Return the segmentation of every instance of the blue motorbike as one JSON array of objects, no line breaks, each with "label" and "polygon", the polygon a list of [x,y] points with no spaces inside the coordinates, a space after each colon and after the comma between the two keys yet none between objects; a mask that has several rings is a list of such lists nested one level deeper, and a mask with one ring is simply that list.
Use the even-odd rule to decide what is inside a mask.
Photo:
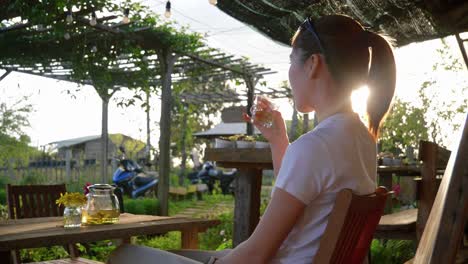
[{"label": "blue motorbike", "polygon": [[131,160],[126,158],[125,150],[123,147],[119,147],[120,151],[122,152],[122,156],[119,162],[119,166],[116,170],[113,175],[113,183],[121,190],[123,194],[127,195],[132,198],[137,198],[144,195],[148,192],[152,190],[156,190],[158,179],[146,176],[143,171],[142,167],[135,162]]}]

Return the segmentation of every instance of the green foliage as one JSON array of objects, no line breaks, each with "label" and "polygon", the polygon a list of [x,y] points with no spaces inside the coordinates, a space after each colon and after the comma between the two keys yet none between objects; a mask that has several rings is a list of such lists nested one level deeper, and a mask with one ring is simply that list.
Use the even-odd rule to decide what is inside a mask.
[{"label": "green foliage", "polygon": [[[433,71],[428,76],[428,80],[422,83],[418,93],[421,100],[423,109],[425,109],[426,117],[428,121],[428,131],[430,135],[430,140],[444,147],[453,135],[453,131],[458,130],[465,118],[468,105],[468,81],[464,67],[460,61],[453,56],[447,43],[442,38],[442,48],[438,49],[439,61],[433,65]],[[459,79],[451,86],[446,82],[441,82],[440,79],[445,75],[450,75],[452,79]]]},{"label": "green foliage", "polygon": [[[462,65],[458,59],[453,56],[448,45],[442,39],[442,48],[437,50],[439,57],[437,62],[433,66],[433,70],[427,74],[427,80],[422,83],[418,93],[419,102],[405,102],[397,98],[390,113],[382,127],[380,141],[382,145],[382,150],[397,153],[404,153],[406,147],[411,146],[415,148],[419,145],[419,140],[430,140],[442,146],[446,145],[455,131],[459,128],[464,119],[468,104],[468,82],[466,78],[461,78],[465,72]],[[458,80],[453,86],[449,86],[447,82],[440,81],[448,75]]]},{"label": "green foliage", "polygon": [[58,246],[54,246],[52,247],[46,247],[30,249],[24,249],[20,251],[21,261],[26,263],[27,262],[36,262],[50,260],[59,259],[68,257],[68,254],[64,247]]},{"label": "green foliage", "polygon": [[[303,119],[304,121],[303,115],[298,114],[298,121],[295,135],[291,138],[289,138],[290,142],[292,142],[301,136],[309,131],[313,128],[313,119],[310,119],[310,115],[309,118],[309,130],[305,131],[304,132],[303,125]],[[285,120],[287,129],[287,131],[290,131],[292,126],[292,120]]]},{"label": "green foliage", "polygon": [[387,117],[380,131],[380,142],[382,146],[382,151],[388,151],[396,154],[405,152],[406,147],[410,146],[417,148],[419,144],[419,140],[428,140],[428,135],[425,117],[425,110],[422,108],[413,106],[409,103],[396,98],[394,102],[390,113]]},{"label": "green foliage", "polygon": [[124,207],[126,212],[129,213],[135,214],[152,215],[156,215],[159,209],[159,202],[157,199],[153,198],[142,198],[134,199],[124,198]]},{"label": "green foliage", "polygon": [[379,241],[381,240],[374,239],[371,244],[371,257],[372,263],[386,264],[403,263],[413,258],[415,253],[415,245],[413,241],[393,240],[389,240],[385,242]]},{"label": "green foliage", "polygon": [[173,231],[175,232],[169,232],[166,234],[161,236],[150,238],[152,237],[142,237],[138,238],[137,242],[138,244],[156,248],[163,250],[169,250],[180,249],[181,241],[181,233],[179,232]]},{"label": "green foliage", "polygon": [[107,260],[109,256],[117,247],[116,245],[113,241],[109,240],[105,240],[103,241],[95,242],[87,244],[78,244],[78,247],[80,256],[85,258],[103,262],[107,261]]},{"label": "green foliage", "polygon": [[[29,126],[28,116],[33,110],[32,105],[23,103],[27,101],[28,97],[23,97],[9,105],[5,102],[0,102],[0,166],[2,161],[7,166],[13,165],[14,166],[20,166],[26,164],[31,156],[39,152],[29,146],[30,138],[24,133],[24,129]],[[10,161],[13,161],[17,164],[10,164]]]},{"label": "green foliage", "polygon": [[0,220],[7,220],[9,218],[8,213],[8,209],[6,205],[0,203]]},{"label": "green foliage", "polygon": [[142,150],[145,146],[145,143],[139,140],[136,140],[132,138],[126,136],[122,134],[111,134],[110,133],[109,138],[116,146],[121,146],[125,148],[125,151],[127,155],[127,157],[132,158],[136,157],[136,154]]},{"label": "green foliage", "polygon": [[233,212],[225,213],[216,217],[221,221],[221,224],[215,227],[208,229],[205,233],[200,234],[199,238],[200,244],[200,249],[205,250],[217,250],[226,249],[226,247],[232,248],[233,227],[234,223],[234,215]]}]

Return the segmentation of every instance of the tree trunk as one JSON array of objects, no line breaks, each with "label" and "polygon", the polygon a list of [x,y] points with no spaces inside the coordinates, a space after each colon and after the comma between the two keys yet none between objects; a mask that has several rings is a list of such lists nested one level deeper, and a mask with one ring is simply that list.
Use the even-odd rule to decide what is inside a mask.
[{"label": "tree trunk", "polygon": [[303,134],[307,133],[309,130],[309,115],[310,114],[306,113],[304,114],[303,115]]},{"label": "tree trunk", "polygon": [[146,92],[146,123],[147,135],[146,150],[145,148],[146,162],[148,164],[150,164],[151,158],[151,153],[150,155],[151,148],[151,144],[150,137],[151,133],[150,128],[150,102],[149,104],[150,98],[150,93],[149,86]]},{"label": "tree trunk", "polygon": [[102,122],[101,143],[101,183],[107,183],[107,179],[108,167],[107,169],[108,161],[108,103],[109,99],[100,98],[102,99]]},{"label": "tree trunk", "polygon": [[291,126],[289,135],[290,141],[295,140],[297,131],[298,121],[298,113],[296,109],[295,105],[294,103],[294,108],[292,118]]},{"label": "tree trunk", "polygon": [[158,54],[158,58],[161,66],[162,90],[161,97],[161,107],[160,130],[160,134],[159,147],[160,151],[159,168],[158,197],[160,208],[159,215],[166,216],[168,215],[168,198],[169,186],[170,164],[170,144],[171,122],[171,103],[172,99],[171,88],[171,76],[174,64],[177,58],[170,50],[165,50]]},{"label": "tree trunk", "polygon": [[184,178],[186,167],[187,154],[186,147],[187,127],[188,111],[187,107],[184,107],[184,111],[182,127],[182,131],[181,148],[181,156],[182,156],[179,179],[179,185],[181,185],[182,186],[184,182]]}]

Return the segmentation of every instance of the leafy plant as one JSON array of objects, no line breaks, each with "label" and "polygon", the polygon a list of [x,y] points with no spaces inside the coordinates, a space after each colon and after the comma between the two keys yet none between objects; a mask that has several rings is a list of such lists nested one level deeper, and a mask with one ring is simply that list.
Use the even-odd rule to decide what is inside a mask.
[{"label": "leafy plant", "polygon": [[371,259],[372,263],[387,264],[404,263],[414,257],[415,251],[415,245],[413,241],[393,240],[382,241],[380,240],[374,239],[371,244]]}]

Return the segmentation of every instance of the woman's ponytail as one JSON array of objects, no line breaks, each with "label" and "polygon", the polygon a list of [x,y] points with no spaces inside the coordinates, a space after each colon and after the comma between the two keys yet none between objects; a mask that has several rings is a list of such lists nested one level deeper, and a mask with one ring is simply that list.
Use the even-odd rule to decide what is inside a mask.
[{"label": "woman's ponytail", "polygon": [[374,137],[377,140],[379,133],[379,128],[382,121],[389,110],[395,90],[396,80],[396,66],[392,48],[389,42],[383,37],[374,33],[365,31],[366,33],[371,51],[370,67],[368,81],[367,83],[370,91],[367,103],[367,112],[370,132]]}]

